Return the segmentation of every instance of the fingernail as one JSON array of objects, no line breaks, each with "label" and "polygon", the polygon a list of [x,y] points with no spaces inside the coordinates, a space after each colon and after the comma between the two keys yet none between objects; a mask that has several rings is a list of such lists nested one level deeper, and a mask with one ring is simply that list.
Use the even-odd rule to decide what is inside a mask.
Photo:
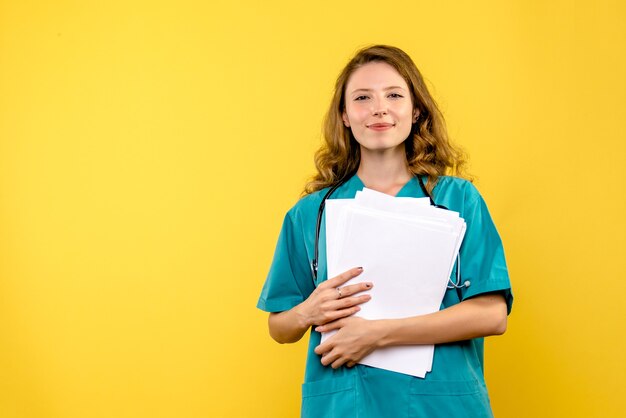
[{"label": "fingernail", "polygon": [[365,284],[366,288],[368,288],[372,287],[372,284],[371,283],[367,283]]},{"label": "fingernail", "polygon": [[363,267],[357,267],[357,270],[362,271],[363,269]]}]

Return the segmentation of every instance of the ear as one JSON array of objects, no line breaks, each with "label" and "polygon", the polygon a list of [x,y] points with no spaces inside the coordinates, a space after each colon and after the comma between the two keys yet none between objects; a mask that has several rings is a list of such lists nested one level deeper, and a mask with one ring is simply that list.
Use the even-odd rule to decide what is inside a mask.
[{"label": "ear", "polygon": [[416,123],[420,113],[418,109],[414,109],[413,114],[413,124]]},{"label": "ear", "polygon": [[343,111],[342,115],[342,119],[345,126],[345,127],[349,128],[350,126],[350,124],[347,115],[345,111]]}]

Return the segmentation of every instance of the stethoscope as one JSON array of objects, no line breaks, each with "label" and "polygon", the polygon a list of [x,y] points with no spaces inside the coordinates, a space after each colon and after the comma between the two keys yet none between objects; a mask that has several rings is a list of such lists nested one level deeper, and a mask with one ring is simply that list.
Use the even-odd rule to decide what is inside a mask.
[{"label": "stethoscope", "polygon": [[[314,252],[314,257],[311,261],[310,265],[314,284],[317,280],[319,248],[319,239],[323,214],[325,207],[325,203],[339,187],[345,183],[350,176],[348,176],[334,185],[326,192],[319,206],[317,217],[316,228]],[[447,286],[448,289],[457,289],[468,288],[471,284],[468,279],[461,284],[460,253],[456,260],[456,281],[453,281],[451,277]],[[421,176],[417,175],[418,182],[423,193],[429,198],[431,206],[446,210],[450,210],[445,206],[436,204],[431,195],[427,190]]]}]

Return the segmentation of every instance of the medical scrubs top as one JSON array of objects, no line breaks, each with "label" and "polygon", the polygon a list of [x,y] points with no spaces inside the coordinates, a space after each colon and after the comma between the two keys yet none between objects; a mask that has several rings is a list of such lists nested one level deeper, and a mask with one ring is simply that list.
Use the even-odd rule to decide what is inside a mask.
[{"label": "medical scrubs top", "polygon": [[[307,418],[430,417],[492,417],[483,371],[484,338],[435,345],[432,372],[420,378],[358,364],[351,368],[343,366],[337,369],[322,365],[314,348],[320,344],[320,333],[311,329],[302,395],[302,417]],[[513,299],[501,241],[484,201],[474,186],[468,181],[453,177],[441,176],[433,192],[435,202],[459,213],[468,226],[460,251],[462,282],[469,280],[471,284],[467,288],[447,290],[440,309],[452,306],[466,299],[489,292],[500,292],[506,298],[509,313]],[[318,279],[313,281],[310,265],[314,253],[317,213],[327,188],[304,197],[286,214],[270,270],[256,307],[268,312],[279,312],[291,309],[308,298],[316,286],[326,279],[325,230],[321,227]],[[365,186],[355,174],[332,194],[331,198],[352,198]],[[398,193],[397,197],[425,197],[416,178],[412,178]],[[456,270],[451,276],[456,279]]]}]

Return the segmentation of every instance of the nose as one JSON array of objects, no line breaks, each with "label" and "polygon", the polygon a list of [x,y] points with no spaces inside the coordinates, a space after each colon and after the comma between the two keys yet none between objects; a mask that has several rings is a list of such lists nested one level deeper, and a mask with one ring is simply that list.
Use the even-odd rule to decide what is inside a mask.
[{"label": "nose", "polygon": [[382,116],[387,115],[388,111],[387,103],[383,100],[380,100],[380,99],[373,102],[372,114],[375,116]]}]

